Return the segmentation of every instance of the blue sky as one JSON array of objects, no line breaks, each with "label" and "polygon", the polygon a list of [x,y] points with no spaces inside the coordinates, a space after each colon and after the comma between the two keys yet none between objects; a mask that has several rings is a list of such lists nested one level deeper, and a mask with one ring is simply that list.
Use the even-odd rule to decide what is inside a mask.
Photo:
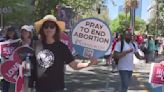
[{"label": "blue sky", "polygon": [[[119,6],[124,4],[124,0],[114,0],[116,4],[116,6],[113,6],[112,2],[110,1],[112,0],[106,0],[107,2],[106,3],[108,7],[109,11],[109,15],[111,19],[113,19],[117,17],[118,15],[118,8]],[[149,13],[147,11],[149,8],[151,4],[151,0],[142,0],[142,13],[141,18],[147,21],[149,17]]]}]

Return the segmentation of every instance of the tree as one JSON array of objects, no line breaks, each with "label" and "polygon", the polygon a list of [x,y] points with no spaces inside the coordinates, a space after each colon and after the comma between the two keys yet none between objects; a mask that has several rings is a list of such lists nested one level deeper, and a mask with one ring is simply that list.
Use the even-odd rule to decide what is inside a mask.
[{"label": "tree", "polygon": [[[128,13],[127,17],[125,13],[120,13],[118,17],[116,19],[112,20],[110,25],[112,32],[121,32],[127,29],[128,27],[129,29],[130,23],[130,16]],[[136,21],[135,26],[135,33],[142,32],[144,32],[142,31],[146,28],[146,24],[145,21],[138,17],[137,17],[135,21]]]},{"label": "tree", "polygon": [[140,0],[125,0],[125,6],[124,4],[125,8],[127,14],[130,10],[130,9],[134,8],[134,9],[138,7],[139,1]]},{"label": "tree", "polygon": [[148,33],[156,35],[163,34],[164,36],[164,30],[163,32],[164,28],[164,1],[162,0],[153,0],[154,2],[154,3],[148,11],[151,13],[151,18],[149,20],[149,25],[148,23],[149,28],[148,29]]},{"label": "tree", "polygon": [[57,13],[53,11],[55,10],[57,3],[58,5],[61,0],[34,0],[34,4],[35,10],[34,14],[35,16],[35,20],[41,19],[42,18],[46,15],[49,14],[53,14],[51,13],[55,14]]},{"label": "tree", "polygon": [[33,8],[30,4],[30,1],[28,0],[3,0],[0,2],[0,6],[5,7],[9,7],[11,8],[11,12],[9,13],[7,13],[3,14],[4,25],[17,25],[17,26],[25,24],[29,24],[33,23],[32,18],[33,20],[32,12],[33,14],[32,10],[33,12]]},{"label": "tree", "polygon": [[[52,14],[56,15],[57,12],[56,7],[57,5],[66,6],[70,6],[72,8],[74,17],[78,16],[76,15],[80,15],[84,18],[88,17],[92,17],[92,16],[96,17],[99,15],[94,13],[97,13],[97,9],[103,4],[101,3],[105,0],[1,0],[0,5],[1,6],[10,6],[12,8],[12,12],[7,14],[4,14],[4,21],[5,25],[16,25],[31,24],[36,21],[42,18],[46,15],[48,14]],[[109,20],[105,13],[104,13],[100,16],[99,17],[104,20]]]},{"label": "tree", "polygon": [[138,6],[139,0],[125,0],[125,5],[126,15],[130,10],[130,23],[131,25],[130,26],[133,31],[135,31],[135,10]]},{"label": "tree", "polygon": [[97,2],[100,2],[104,0],[35,0],[35,7],[36,13],[35,11],[36,18],[35,16],[36,20],[39,19],[48,14],[56,14],[56,5],[66,6],[70,6],[73,10],[74,11],[74,15],[77,15],[79,13],[85,13],[83,14],[88,13],[91,11],[92,11],[93,8]]}]

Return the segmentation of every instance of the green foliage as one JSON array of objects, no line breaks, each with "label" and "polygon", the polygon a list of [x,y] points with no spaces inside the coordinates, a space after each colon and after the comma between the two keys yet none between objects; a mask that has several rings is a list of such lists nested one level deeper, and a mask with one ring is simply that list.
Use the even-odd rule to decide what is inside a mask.
[{"label": "green foliage", "polygon": [[76,18],[77,14],[81,13],[82,18],[91,17],[96,17],[102,19],[108,23],[109,23],[109,17],[104,13],[101,15],[99,15],[98,16],[96,8],[100,6],[100,3],[104,0],[1,0],[0,5],[0,7],[3,7],[8,6],[12,8],[12,13],[4,14],[4,21],[5,25],[17,25],[19,26],[25,24],[31,24],[35,22],[35,21],[40,19],[44,17],[44,16],[48,14],[52,14],[56,15],[56,5],[69,6],[71,6],[73,10],[74,14],[74,18],[75,16]]},{"label": "green foliage", "polygon": [[156,2],[156,6],[158,5],[158,10],[157,7],[155,7],[151,8],[156,11],[154,13],[149,20],[149,22],[148,27],[149,25],[148,32],[149,34],[160,35],[164,35],[164,30],[163,32],[164,28],[164,1],[162,0],[158,0],[158,2],[155,0]]},{"label": "green foliage", "polygon": [[74,10],[76,12],[80,12],[80,11],[84,12],[92,10],[93,6],[97,3],[103,1],[101,0],[61,0],[62,3],[66,5],[70,5]]},{"label": "green foliage", "polygon": [[[42,18],[46,15],[49,14],[53,14],[51,13],[56,14],[55,10],[57,3],[58,5],[60,0],[35,0],[35,14],[34,12],[35,16],[35,20],[41,19]],[[53,11],[55,12],[52,12]]]},{"label": "green foliage", "polygon": [[[129,14],[127,15],[124,13],[120,13],[118,17],[116,19],[112,20],[110,25],[112,32],[122,32],[128,28],[129,28],[130,24],[130,15]],[[138,17],[136,17],[135,20],[135,31],[138,32],[136,31],[141,31],[145,29],[146,24],[145,21]]]},{"label": "green foliage", "polygon": [[123,31],[129,27],[130,23],[128,20],[130,19],[129,15],[126,16],[125,13],[120,13],[118,17],[116,19],[112,20],[110,25],[112,32],[122,32]]},{"label": "green foliage", "polygon": [[66,6],[71,6],[74,12],[74,15],[78,15],[76,14],[80,12],[86,13],[90,13],[88,12],[92,11],[94,5],[98,2],[103,1],[101,0],[35,0],[35,11],[36,9],[35,13],[36,17],[35,18],[36,20],[41,18],[46,15],[52,13],[52,10],[54,10],[54,14],[56,14],[56,8],[55,10],[57,4],[61,5]]},{"label": "green foliage", "polygon": [[4,19],[4,25],[18,25],[16,26],[26,24],[30,24],[34,21],[32,21],[33,17],[32,14],[33,8],[30,4],[29,0],[3,0],[0,2],[0,6],[3,7],[9,7],[13,10],[12,11],[11,13],[2,14],[5,15],[2,17],[4,17],[3,21]]}]

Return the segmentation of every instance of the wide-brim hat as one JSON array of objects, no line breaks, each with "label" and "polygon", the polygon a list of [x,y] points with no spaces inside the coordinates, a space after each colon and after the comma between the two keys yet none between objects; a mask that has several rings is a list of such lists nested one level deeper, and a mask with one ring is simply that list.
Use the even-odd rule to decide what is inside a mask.
[{"label": "wide-brim hat", "polygon": [[35,30],[39,33],[40,30],[44,23],[44,22],[49,21],[55,22],[59,27],[61,31],[64,31],[65,29],[65,22],[61,21],[58,21],[54,15],[46,15],[44,18],[34,23]]}]

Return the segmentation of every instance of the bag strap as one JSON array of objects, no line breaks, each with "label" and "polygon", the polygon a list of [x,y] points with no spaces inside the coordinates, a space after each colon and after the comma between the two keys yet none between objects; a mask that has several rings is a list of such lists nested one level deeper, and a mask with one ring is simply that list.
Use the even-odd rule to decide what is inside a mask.
[{"label": "bag strap", "polygon": [[133,47],[136,49],[136,45],[132,42]]},{"label": "bag strap", "polygon": [[124,44],[124,40],[121,40],[121,47],[120,52],[124,51],[123,50]]}]

